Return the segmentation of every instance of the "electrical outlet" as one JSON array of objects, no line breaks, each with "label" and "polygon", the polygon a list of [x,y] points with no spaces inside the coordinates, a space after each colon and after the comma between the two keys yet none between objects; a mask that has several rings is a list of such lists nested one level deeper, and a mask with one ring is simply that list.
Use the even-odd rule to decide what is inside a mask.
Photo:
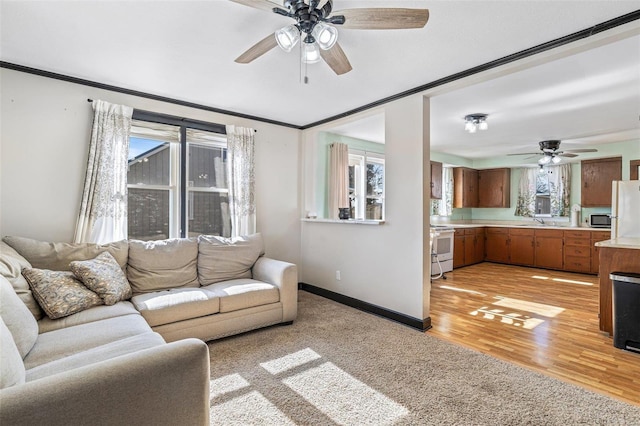
[{"label": "electrical outlet", "polygon": [[336,270],[336,280],[339,281],[341,280],[341,274],[340,270]]}]

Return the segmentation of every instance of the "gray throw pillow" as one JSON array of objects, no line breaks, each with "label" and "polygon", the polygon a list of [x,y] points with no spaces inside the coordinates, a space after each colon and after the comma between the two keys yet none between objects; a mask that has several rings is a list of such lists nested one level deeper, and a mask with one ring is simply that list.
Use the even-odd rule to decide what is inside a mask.
[{"label": "gray throw pillow", "polygon": [[3,241],[0,241],[0,275],[4,276],[9,281],[17,295],[25,304],[37,321],[43,317],[43,312],[33,296],[26,279],[22,276],[21,271],[24,268],[32,268],[31,264],[13,248]]},{"label": "gray throw pillow", "polygon": [[61,318],[81,311],[89,308],[93,306],[102,305],[103,301],[97,294],[87,288],[76,278],[72,272],[66,271],[55,271],[30,268],[32,269],[23,269],[22,273],[27,280],[37,301],[49,318],[54,319]]},{"label": "gray throw pillow", "polygon": [[70,269],[74,274],[86,287],[99,295],[103,300],[105,305],[112,305],[122,300],[129,299],[132,295],[132,291],[128,281],[124,273],[112,255],[108,252],[104,252],[92,260],[78,261],[74,261],[70,263]]},{"label": "gray throw pillow", "polygon": [[238,237],[233,239],[216,236],[200,235],[198,239],[198,277],[201,285],[204,286],[227,280],[252,277],[251,269],[258,258],[263,254],[263,242],[261,233]]}]

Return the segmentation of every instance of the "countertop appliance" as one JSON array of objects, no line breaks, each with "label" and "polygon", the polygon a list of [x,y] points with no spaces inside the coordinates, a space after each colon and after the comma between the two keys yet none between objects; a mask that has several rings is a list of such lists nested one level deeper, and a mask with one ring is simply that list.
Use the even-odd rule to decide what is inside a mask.
[{"label": "countertop appliance", "polygon": [[612,203],[611,226],[611,238],[631,237],[640,238],[640,222],[638,213],[640,210],[640,180],[632,180],[628,181],[613,181],[612,186]]},{"label": "countertop appliance", "polygon": [[607,214],[589,214],[589,226],[595,228],[611,228],[611,215]]}]

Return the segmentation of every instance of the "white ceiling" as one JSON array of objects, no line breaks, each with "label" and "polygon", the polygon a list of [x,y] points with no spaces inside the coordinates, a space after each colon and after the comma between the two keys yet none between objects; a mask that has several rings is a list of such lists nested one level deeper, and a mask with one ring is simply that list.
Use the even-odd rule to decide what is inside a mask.
[{"label": "white ceiling", "polygon": [[[339,40],[353,66],[353,71],[338,77],[323,62],[308,67],[309,84],[301,84],[298,55],[274,49],[247,66],[233,62],[239,54],[271,32],[291,22],[288,18],[227,1],[1,1],[0,57],[3,61],[231,111],[302,126],[321,120],[499,58],[581,30],[638,9],[636,1],[364,1],[334,0],[334,10],[359,7],[427,7],[430,11],[430,20],[425,28],[417,30],[341,30]],[[468,112],[491,113],[491,132],[465,141],[465,134],[436,136],[436,140],[474,156],[473,146],[499,128],[509,112],[516,109],[517,95],[539,99],[540,89],[519,84],[515,76],[510,88],[515,92],[502,103],[486,103],[497,81],[473,88],[468,101],[460,94],[443,95],[436,103],[434,114],[444,114],[441,119],[457,121]],[[519,137],[511,141],[526,150],[544,135],[563,138],[549,126],[533,126],[536,132],[527,134],[522,127],[510,130]],[[540,78],[564,82],[562,88],[571,87],[571,82],[552,72]],[[601,91],[601,95],[622,90],[618,84]],[[598,116],[592,108],[585,121],[593,120]],[[583,135],[578,128],[570,137]],[[540,102],[538,110],[549,110]],[[558,99],[567,106],[567,97]],[[610,72],[603,63],[602,73]]]}]

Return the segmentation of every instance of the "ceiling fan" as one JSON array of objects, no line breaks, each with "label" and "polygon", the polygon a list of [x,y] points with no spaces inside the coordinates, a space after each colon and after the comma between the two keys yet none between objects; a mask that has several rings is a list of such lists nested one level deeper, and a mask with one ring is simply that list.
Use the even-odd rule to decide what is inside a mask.
[{"label": "ceiling fan", "polygon": [[543,155],[537,162],[541,165],[545,165],[550,163],[557,164],[561,162],[561,157],[570,158],[578,157],[577,153],[597,152],[597,149],[575,149],[563,151],[559,151],[561,140],[546,140],[539,142],[540,152],[534,153],[507,154],[510,155],[534,155],[527,158],[533,158],[536,156]]},{"label": "ceiling fan", "polygon": [[279,45],[285,51],[290,52],[296,44],[301,41],[302,62],[307,63],[316,63],[322,58],[338,76],[352,70],[352,66],[337,41],[338,32],[336,26],[346,29],[400,29],[421,28],[425,26],[429,17],[429,9],[385,8],[368,8],[346,9],[332,14],[333,0],[286,0],[277,2],[268,0],[232,0],[230,1],[295,19],[295,23],[280,29],[261,40],[238,57],[234,62],[241,63],[249,63]]}]

